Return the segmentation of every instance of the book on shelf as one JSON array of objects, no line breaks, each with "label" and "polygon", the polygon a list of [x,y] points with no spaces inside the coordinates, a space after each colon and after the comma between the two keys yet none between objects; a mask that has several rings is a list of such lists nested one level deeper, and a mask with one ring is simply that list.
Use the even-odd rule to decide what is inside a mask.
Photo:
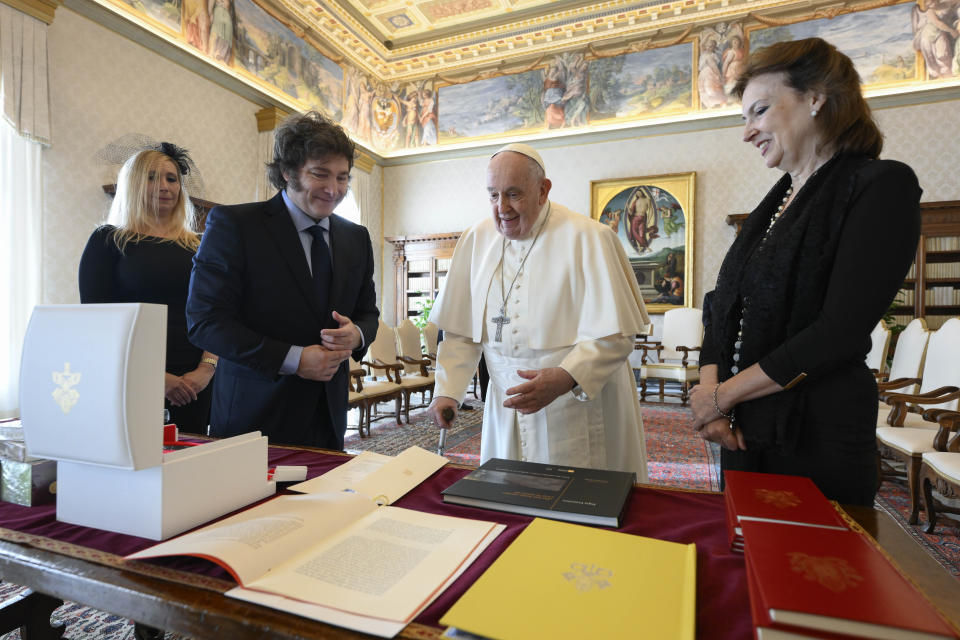
[{"label": "book on shelf", "polygon": [[849,529],[835,508],[808,477],[728,470],[724,472],[725,486],[724,493],[727,516],[726,520],[728,535],[732,550],[742,552],[744,547],[744,538],[742,534],[742,524],[746,521],[775,522],[805,527],[821,527],[843,530]]},{"label": "book on shelf", "polygon": [[696,549],[694,544],[682,544],[567,523],[535,519],[441,618],[440,623],[479,636],[507,640],[535,638],[567,639],[598,638],[610,639],[643,637],[692,640],[695,634],[696,600]]},{"label": "book on shelf", "polygon": [[443,502],[539,517],[606,526],[619,527],[636,477],[635,473],[492,458],[478,468],[443,491]]},{"label": "book on shelf", "polygon": [[505,527],[501,525],[379,505],[358,493],[340,492],[277,497],[232,517],[126,557],[130,560],[182,555],[203,557],[225,568],[240,585],[225,595],[382,637],[394,637],[466,569]]},{"label": "book on shelf", "polygon": [[958,637],[957,632],[907,578],[903,576],[869,536],[855,531],[820,528],[803,528],[770,522],[744,522],[743,529],[747,544],[745,556],[752,615],[757,637],[761,640],[801,638],[892,640],[928,640]]}]

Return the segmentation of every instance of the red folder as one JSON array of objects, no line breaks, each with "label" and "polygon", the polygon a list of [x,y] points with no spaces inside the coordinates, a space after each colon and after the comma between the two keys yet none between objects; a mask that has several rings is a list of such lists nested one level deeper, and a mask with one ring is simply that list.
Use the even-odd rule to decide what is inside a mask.
[{"label": "red folder", "polygon": [[732,550],[742,552],[744,544],[740,526],[746,521],[776,522],[807,527],[820,527],[843,530],[848,528],[833,506],[811,480],[805,477],[751,472],[725,471],[725,498],[727,513],[727,528]]},{"label": "red folder", "polygon": [[804,528],[784,524],[746,521],[742,525],[746,546],[746,561],[752,612],[756,636],[761,640],[776,638],[808,638],[891,640],[920,640],[958,637],[956,630],[942,617],[936,609],[892,564],[868,537],[857,532],[822,528]]}]

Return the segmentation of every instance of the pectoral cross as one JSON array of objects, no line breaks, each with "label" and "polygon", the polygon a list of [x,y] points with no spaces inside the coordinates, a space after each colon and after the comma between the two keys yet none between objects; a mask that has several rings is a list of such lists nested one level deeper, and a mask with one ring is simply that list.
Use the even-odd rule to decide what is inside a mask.
[{"label": "pectoral cross", "polygon": [[494,339],[497,343],[502,341],[502,328],[504,324],[509,324],[510,320],[506,316],[504,307],[500,307],[499,316],[496,316],[491,319],[491,322],[497,325]]}]

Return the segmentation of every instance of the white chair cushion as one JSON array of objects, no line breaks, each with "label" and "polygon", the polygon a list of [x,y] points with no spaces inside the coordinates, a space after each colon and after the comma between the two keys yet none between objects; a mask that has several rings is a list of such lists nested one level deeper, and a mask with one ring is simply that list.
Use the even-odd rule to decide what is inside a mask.
[{"label": "white chair cushion", "polygon": [[890,447],[908,455],[914,455],[934,451],[933,441],[936,432],[929,429],[887,427],[877,427],[876,433],[877,439],[884,444]]},{"label": "white chair cushion", "polygon": [[653,363],[644,365],[640,369],[640,374],[641,378],[674,380],[682,382],[687,382],[696,381],[700,379],[698,365],[692,364],[685,367],[678,365],[667,363]]},{"label": "white chair cushion", "polygon": [[426,377],[418,375],[403,375],[400,380],[400,386],[404,388],[417,387],[417,388],[429,385],[434,383],[434,377],[431,375]]},{"label": "white chair cushion", "polygon": [[935,470],[941,475],[954,481],[960,481],[960,453],[934,451],[930,453],[923,453],[922,460]]},{"label": "white chair cushion", "polygon": [[360,393],[364,398],[372,398],[393,393],[397,391],[400,387],[398,384],[390,382],[365,382],[363,389]]}]

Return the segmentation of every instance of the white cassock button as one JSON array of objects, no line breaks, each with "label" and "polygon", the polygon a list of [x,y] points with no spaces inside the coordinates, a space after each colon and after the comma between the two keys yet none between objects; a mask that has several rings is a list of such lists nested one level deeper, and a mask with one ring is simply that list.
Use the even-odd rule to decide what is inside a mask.
[{"label": "white cassock button", "polygon": [[515,304],[519,304],[520,303],[519,299],[515,299],[514,302]]},{"label": "white cassock button", "polygon": [[518,329],[514,328],[512,332],[514,333],[512,334],[516,334],[518,333]]}]

